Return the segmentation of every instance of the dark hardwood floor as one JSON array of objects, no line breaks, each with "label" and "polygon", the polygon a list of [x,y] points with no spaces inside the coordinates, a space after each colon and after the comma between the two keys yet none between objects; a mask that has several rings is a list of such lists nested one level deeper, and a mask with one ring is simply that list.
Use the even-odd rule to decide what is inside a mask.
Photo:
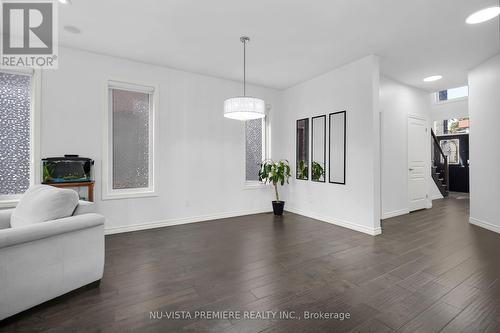
[{"label": "dark hardwood floor", "polygon": [[[500,332],[500,235],[468,224],[468,200],[454,197],[433,202],[435,208],[383,221],[383,235],[374,237],[290,213],[279,219],[269,213],[110,236],[106,237],[106,261],[104,277],[99,288],[88,288],[30,310],[2,324],[1,332],[31,331],[64,332],[179,332],[393,332]],[[303,316],[305,311],[350,312],[350,320],[277,320],[226,319],[212,320],[187,319],[183,320],[150,319],[150,311],[170,311],[174,310],[197,311],[295,311],[296,315]]]}]

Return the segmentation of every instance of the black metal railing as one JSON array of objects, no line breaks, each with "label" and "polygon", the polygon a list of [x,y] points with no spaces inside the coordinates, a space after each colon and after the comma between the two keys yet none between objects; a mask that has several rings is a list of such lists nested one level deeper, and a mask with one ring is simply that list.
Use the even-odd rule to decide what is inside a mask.
[{"label": "black metal railing", "polygon": [[[449,186],[449,170],[448,157],[444,153],[435,134],[431,128],[432,144],[432,164],[435,169],[433,175],[437,177],[441,175],[443,176],[442,180],[438,178],[443,184],[441,185],[446,185],[447,189]],[[447,190],[444,192],[448,192]]]}]

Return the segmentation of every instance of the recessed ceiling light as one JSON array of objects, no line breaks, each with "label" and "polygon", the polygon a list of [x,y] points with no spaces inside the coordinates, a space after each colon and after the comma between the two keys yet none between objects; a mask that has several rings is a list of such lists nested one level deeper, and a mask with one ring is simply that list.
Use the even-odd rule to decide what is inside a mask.
[{"label": "recessed ceiling light", "polygon": [[66,4],[64,5],[69,4],[70,4],[73,2],[70,0],[60,0],[58,1],[62,4]]},{"label": "recessed ceiling light", "polygon": [[81,32],[82,31],[78,28],[74,26],[66,25],[65,27],[64,25],[64,30],[70,33],[76,34],[80,34]]},{"label": "recessed ceiling light", "polygon": [[437,81],[443,78],[442,77],[441,75],[433,75],[435,76],[430,76],[423,79],[424,82],[432,82]]},{"label": "recessed ceiling light", "polygon": [[480,10],[472,14],[468,17],[467,16],[466,23],[469,24],[476,24],[488,21],[500,15],[500,7],[498,6],[493,6],[495,7],[491,7]]}]

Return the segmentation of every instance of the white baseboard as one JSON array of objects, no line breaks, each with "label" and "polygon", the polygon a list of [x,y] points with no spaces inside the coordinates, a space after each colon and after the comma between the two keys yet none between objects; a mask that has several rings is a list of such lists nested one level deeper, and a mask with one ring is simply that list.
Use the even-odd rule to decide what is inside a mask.
[{"label": "white baseboard", "polygon": [[382,233],[381,227],[375,228],[371,228],[358,224],[340,219],[323,216],[323,215],[305,211],[291,207],[286,207],[286,211],[318,220],[324,222],[347,228],[353,230],[368,234],[373,236],[378,235]]},{"label": "white baseboard", "polygon": [[111,227],[105,228],[105,233],[106,235],[122,233],[143,230],[172,226],[186,224],[191,223],[195,223],[214,220],[240,216],[249,215],[273,212],[270,210],[253,210],[234,212],[227,212],[223,213],[213,214],[191,217],[180,218],[174,219],[168,219],[145,223],[125,226]]},{"label": "white baseboard", "polygon": [[401,209],[403,210],[399,210],[383,213],[381,218],[384,219],[386,219],[398,216],[409,214],[411,212],[407,209]]},{"label": "white baseboard", "polygon": [[[248,211],[230,212],[182,218],[161,220],[157,221],[125,226],[111,227],[105,228],[105,233],[106,235],[130,232],[158,228],[193,223],[215,220],[240,216],[273,212],[270,210],[250,210]],[[377,235],[381,234],[381,228],[369,228],[365,226],[343,220],[327,217],[321,215],[287,207],[287,211],[343,227],[371,235]]]},{"label": "white baseboard", "polygon": [[500,226],[492,224],[488,222],[483,221],[472,217],[469,218],[469,223],[486,229],[497,233],[500,233]]}]

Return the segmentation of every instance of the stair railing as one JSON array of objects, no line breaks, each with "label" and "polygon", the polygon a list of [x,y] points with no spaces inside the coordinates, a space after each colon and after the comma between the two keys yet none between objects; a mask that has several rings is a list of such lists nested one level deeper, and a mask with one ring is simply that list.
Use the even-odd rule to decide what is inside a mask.
[{"label": "stair railing", "polygon": [[433,164],[438,167],[438,168],[444,172],[444,180],[449,190],[449,169],[448,158],[444,153],[435,134],[433,130],[431,129],[432,140],[433,144]]}]

